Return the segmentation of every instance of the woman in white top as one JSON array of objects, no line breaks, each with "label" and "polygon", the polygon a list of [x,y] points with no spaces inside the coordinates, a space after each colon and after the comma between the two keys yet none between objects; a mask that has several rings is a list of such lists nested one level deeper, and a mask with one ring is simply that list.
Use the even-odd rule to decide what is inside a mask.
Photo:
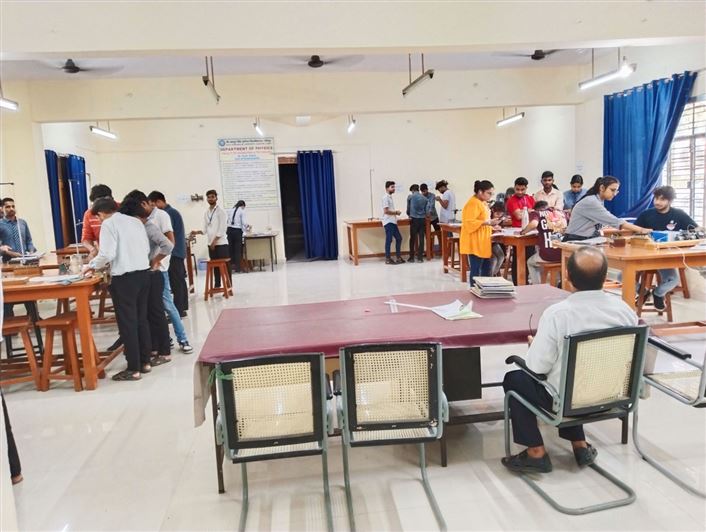
[{"label": "woman in white top", "polygon": [[231,264],[234,270],[239,273],[241,270],[242,244],[243,238],[243,232],[246,232],[251,227],[246,223],[245,212],[246,202],[240,199],[235,205],[231,214],[229,214],[227,230],[227,235],[231,260]]}]

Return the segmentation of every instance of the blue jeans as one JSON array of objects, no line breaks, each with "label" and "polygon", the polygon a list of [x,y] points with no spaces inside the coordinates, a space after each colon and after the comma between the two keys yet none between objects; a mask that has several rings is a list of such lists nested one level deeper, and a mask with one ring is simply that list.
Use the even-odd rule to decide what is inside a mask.
[{"label": "blue jeans", "polygon": [[189,342],[178,311],[175,306],[170,285],[168,272],[161,271],[164,280],[164,284],[162,297],[165,310],[172,324],[178,342],[180,343]]},{"label": "blue jeans", "polygon": [[662,280],[654,290],[654,294],[662,298],[679,284],[679,274],[677,269],[660,269],[658,271]]},{"label": "blue jeans", "polygon": [[484,276],[486,277],[491,275],[491,258],[483,258],[470,254],[468,256],[469,270],[469,283],[472,288],[474,277]]},{"label": "blue jeans", "polygon": [[402,237],[400,232],[396,223],[389,223],[384,226],[386,238],[385,241],[385,257],[390,260],[391,246],[393,236],[396,241],[396,254],[397,258],[401,258],[401,249]]}]

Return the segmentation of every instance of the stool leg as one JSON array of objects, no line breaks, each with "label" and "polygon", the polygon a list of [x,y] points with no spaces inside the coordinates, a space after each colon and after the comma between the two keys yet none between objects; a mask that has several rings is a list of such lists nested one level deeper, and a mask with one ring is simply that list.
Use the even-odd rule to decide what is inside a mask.
[{"label": "stool leg", "polygon": [[41,391],[42,387],[41,382],[41,376],[38,367],[30,336],[27,330],[23,330],[20,334],[27,353],[28,362],[33,379],[37,390]]},{"label": "stool leg", "polygon": [[210,283],[212,271],[210,265],[207,265],[205,284],[204,296],[204,300],[207,302],[210,294]]},{"label": "stool leg", "polygon": [[76,332],[73,326],[68,329],[66,333],[67,337],[67,351],[65,351],[65,358],[69,358],[74,384],[74,390],[78,392],[83,390],[83,388],[79,366],[77,353]]},{"label": "stool leg", "polygon": [[54,328],[48,327],[46,332],[45,345],[45,350],[43,356],[42,364],[41,383],[40,387],[41,391],[47,391],[51,387],[49,383],[53,360]]}]

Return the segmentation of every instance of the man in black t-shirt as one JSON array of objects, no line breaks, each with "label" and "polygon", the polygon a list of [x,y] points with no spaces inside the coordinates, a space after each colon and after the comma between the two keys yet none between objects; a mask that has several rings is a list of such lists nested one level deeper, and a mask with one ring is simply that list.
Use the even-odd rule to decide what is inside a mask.
[{"label": "man in black t-shirt", "polygon": [[[671,207],[671,203],[675,198],[675,189],[670,186],[663,186],[655,189],[653,193],[654,197],[653,201],[654,207],[642,213],[636,220],[635,225],[659,231],[677,231],[698,228],[696,222],[684,211]],[[665,310],[664,297],[674,288],[678,285],[679,279],[678,271],[674,269],[663,269],[658,270],[661,280],[652,292],[654,305],[657,310]]]}]

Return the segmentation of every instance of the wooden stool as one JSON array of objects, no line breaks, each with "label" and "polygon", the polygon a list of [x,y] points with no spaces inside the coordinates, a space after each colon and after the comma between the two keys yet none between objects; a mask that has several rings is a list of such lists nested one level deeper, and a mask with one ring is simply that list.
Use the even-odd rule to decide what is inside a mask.
[{"label": "wooden stool", "polygon": [[654,308],[654,305],[645,303],[646,297],[648,292],[653,286],[655,278],[658,283],[662,280],[657,270],[647,270],[639,274],[640,289],[638,295],[638,299],[636,305],[636,312],[638,317],[641,317],[643,313],[656,313],[661,317],[666,311],[668,323],[673,321],[673,315],[671,303],[671,292],[667,293],[664,298],[665,306],[665,310],[661,311]]},{"label": "wooden stool", "polygon": [[561,278],[561,262],[538,262],[540,269],[540,278],[542,284],[547,284],[547,280],[551,286],[557,286]]},{"label": "wooden stool", "polygon": [[[514,252],[514,246],[506,246],[504,269],[503,278],[507,279],[511,279],[512,261],[512,256]],[[510,274],[510,277],[507,275]]]},{"label": "wooden stool", "polygon": [[29,332],[35,327],[29,317],[25,316],[9,317],[5,318],[2,328],[2,335],[7,336],[19,334],[22,339],[26,352],[26,357],[14,357],[11,359],[0,361],[0,386],[24,382],[34,382],[37,390],[41,390],[41,378]]},{"label": "wooden stool", "polygon": [[[229,258],[212,259],[207,262],[206,278],[204,296],[205,302],[210,297],[218,293],[222,293],[226,299],[233,294],[229,272]],[[217,288],[215,286],[216,275],[219,275],[221,282],[221,287]]]},{"label": "wooden stool", "polygon": [[682,292],[684,299],[690,299],[690,293],[686,276],[685,268],[680,268],[678,269],[680,280],[680,285],[679,285],[673,289],[672,293]]},{"label": "wooden stool", "polygon": [[[67,313],[55,316],[51,318],[40,320],[37,325],[46,328],[46,338],[41,379],[41,388],[43,392],[49,390],[49,380],[73,380],[75,392],[83,389],[75,334],[76,332],[77,322],[75,313]],[[55,371],[52,370],[56,357],[53,344],[54,335],[57,331],[61,333],[63,350],[63,367]]]},{"label": "wooden stool", "polygon": [[[460,270],[461,265],[460,242],[460,237],[456,236],[453,236],[448,239],[449,251],[449,266],[453,268],[459,268]],[[458,252],[458,260],[457,262],[456,255]]]}]

